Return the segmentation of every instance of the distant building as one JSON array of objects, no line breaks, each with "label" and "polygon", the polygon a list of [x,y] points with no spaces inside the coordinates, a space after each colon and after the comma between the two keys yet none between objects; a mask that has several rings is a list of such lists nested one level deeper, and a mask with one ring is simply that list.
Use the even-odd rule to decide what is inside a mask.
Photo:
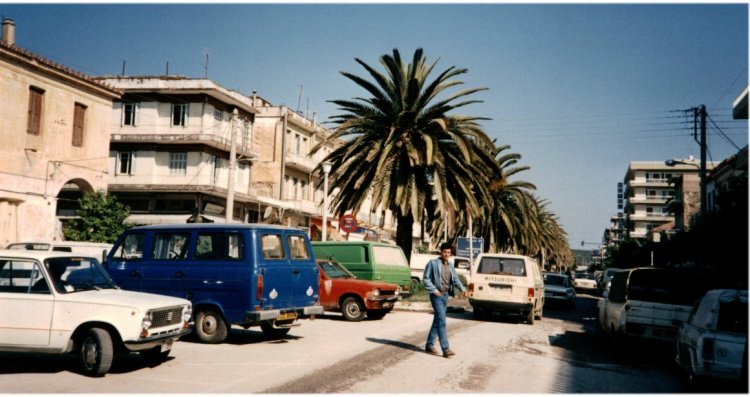
[{"label": "distant building", "polygon": [[107,162],[111,123],[112,101],[120,97],[120,91],[71,69],[15,46],[15,23],[6,18],[2,23],[2,40],[0,47],[0,143],[0,247],[19,240],[62,240],[62,221],[75,216],[79,198],[85,193],[107,190]]},{"label": "distant building", "polygon": [[[624,208],[625,234],[627,239],[648,239],[653,229],[671,222],[675,222],[675,213],[669,203],[674,200],[676,190],[675,181],[691,181],[693,177],[697,178],[700,166],[698,161],[692,158],[668,162],[660,161],[634,161],[630,163],[623,181],[625,187],[624,194]],[[693,211],[700,210],[699,193],[699,184],[683,183],[680,187],[682,194],[682,213],[692,215]],[[706,168],[710,171],[714,166],[714,162],[706,162]],[[697,208],[696,201],[692,197],[697,197]]]}]

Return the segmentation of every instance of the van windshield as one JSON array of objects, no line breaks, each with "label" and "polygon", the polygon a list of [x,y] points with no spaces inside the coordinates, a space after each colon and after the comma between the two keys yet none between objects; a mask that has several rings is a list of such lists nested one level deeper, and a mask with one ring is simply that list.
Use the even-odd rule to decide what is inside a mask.
[{"label": "van windshield", "polygon": [[526,271],[523,259],[513,258],[484,257],[478,266],[477,273],[484,274],[494,274],[520,276],[526,276]]}]

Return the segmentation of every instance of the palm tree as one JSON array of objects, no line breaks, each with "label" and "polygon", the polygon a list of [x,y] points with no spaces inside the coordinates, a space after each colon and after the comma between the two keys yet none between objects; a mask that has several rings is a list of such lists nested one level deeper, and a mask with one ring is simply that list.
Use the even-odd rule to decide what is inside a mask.
[{"label": "palm tree", "polygon": [[368,91],[370,97],[333,101],[343,113],[330,117],[337,126],[326,140],[312,149],[313,154],[330,141],[340,139],[347,142],[325,158],[332,164],[332,188],[337,192],[332,201],[333,212],[338,215],[349,211],[358,212],[368,195],[372,198],[371,209],[381,208],[391,210],[397,219],[396,241],[409,259],[411,254],[413,222],[422,222],[424,215],[430,220],[460,208],[468,208],[475,216],[480,214],[481,202],[489,202],[489,195],[485,186],[490,174],[497,171],[493,156],[483,148],[494,146],[478,124],[480,117],[447,114],[452,111],[480,101],[465,98],[485,89],[479,88],[468,89],[439,98],[448,89],[464,83],[454,78],[468,71],[451,66],[431,81],[427,81],[437,62],[428,64],[421,48],[416,50],[411,63],[404,64],[397,49],[393,49],[393,54],[380,56],[380,63],[385,69],[385,74],[380,73],[359,59],[354,58],[369,74],[374,83],[345,71],[340,73]]}]

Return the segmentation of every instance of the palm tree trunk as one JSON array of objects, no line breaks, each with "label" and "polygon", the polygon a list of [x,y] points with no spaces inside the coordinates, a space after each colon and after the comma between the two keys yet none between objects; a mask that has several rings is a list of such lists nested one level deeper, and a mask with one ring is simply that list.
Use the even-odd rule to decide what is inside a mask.
[{"label": "palm tree trunk", "polygon": [[404,215],[398,214],[397,219],[396,244],[402,249],[406,257],[407,261],[410,261],[413,243],[413,239],[412,235],[414,219],[410,211],[408,214]]}]

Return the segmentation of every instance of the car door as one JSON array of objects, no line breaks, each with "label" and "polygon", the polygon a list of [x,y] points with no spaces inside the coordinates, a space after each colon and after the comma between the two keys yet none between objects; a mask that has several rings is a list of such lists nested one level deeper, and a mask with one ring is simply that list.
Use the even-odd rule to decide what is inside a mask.
[{"label": "car door", "polygon": [[186,288],[186,279],[188,271],[189,255],[189,249],[191,237],[191,231],[160,231],[153,233],[149,250],[149,260],[140,267],[140,291],[188,299]]},{"label": "car door", "polygon": [[146,232],[139,231],[137,232],[129,232],[123,235],[118,241],[108,256],[106,264],[106,268],[111,277],[122,289],[134,291],[141,291],[141,282],[142,278],[141,267],[145,259],[144,254],[148,252],[148,241]]},{"label": "car door", "polygon": [[[50,284],[43,276],[42,265],[36,261],[28,260],[0,260],[0,267],[3,271],[0,277],[0,345],[6,345],[49,346],[55,297],[51,291]],[[47,288],[39,288],[39,292],[34,292],[33,285],[40,285],[46,283]],[[23,277],[13,277],[14,273]]]}]

